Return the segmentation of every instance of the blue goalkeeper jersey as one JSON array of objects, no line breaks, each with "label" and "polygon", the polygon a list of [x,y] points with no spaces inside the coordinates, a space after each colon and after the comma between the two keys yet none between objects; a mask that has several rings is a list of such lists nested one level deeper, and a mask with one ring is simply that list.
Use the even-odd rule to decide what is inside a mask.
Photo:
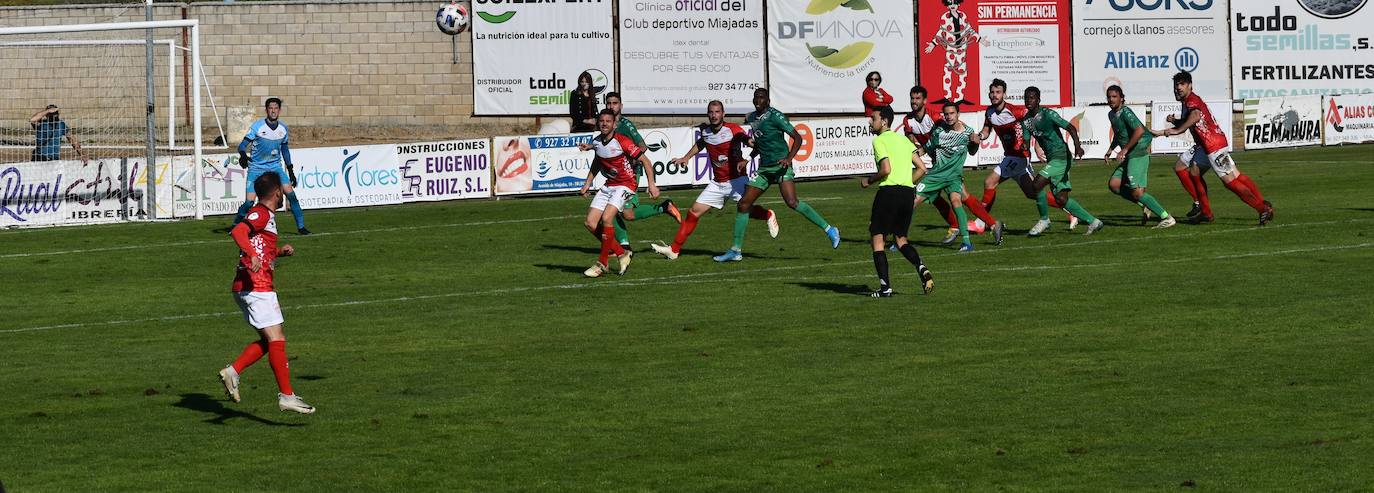
[{"label": "blue goalkeeper jersey", "polygon": [[289,165],[289,151],[287,151],[288,137],[287,125],[278,120],[274,129],[267,123],[266,119],[260,119],[253,123],[244,139],[241,149],[246,145],[246,150],[250,160],[250,169],[276,169],[282,165],[284,154]]}]

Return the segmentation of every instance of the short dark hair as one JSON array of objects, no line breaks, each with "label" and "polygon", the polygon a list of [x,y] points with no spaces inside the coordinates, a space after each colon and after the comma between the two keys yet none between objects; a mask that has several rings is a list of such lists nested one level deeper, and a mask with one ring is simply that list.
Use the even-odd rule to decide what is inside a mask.
[{"label": "short dark hair", "polygon": [[894,112],[891,106],[887,105],[879,107],[875,109],[875,112],[880,115],[880,119],[886,122],[890,125],[894,120]]},{"label": "short dark hair", "polygon": [[723,102],[719,100],[711,100],[707,105],[708,111],[713,106],[720,106],[723,112],[724,110]]},{"label": "short dark hair", "polygon": [[268,196],[282,189],[282,183],[278,173],[265,173],[253,181],[254,192],[260,198]]},{"label": "short dark hair", "polygon": [[1115,92],[1124,99],[1125,95],[1123,90],[1120,85],[1113,84],[1109,86],[1106,90],[1107,93]]},{"label": "short dark hair", "polygon": [[760,93],[761,93],[766,96],[770,95],[769,94],[769,90],[768,89],[763,87],[759,87],[754,90],[754,94],[756,95]]},{"label": "short dark hair", "polygon": [[920,85],[916,85],[911,88],[910,93],[911,95],[920,94],[923,96],[928,96],[928,91],[924,87]]},{"label": "short dark hair", "polygon": [[989,88],[995,87],[999,87],[1005,92],[1007,89],[1007,85],[1005,81],[999,78],[994,78],[990,84],[989,83]]},{"label": "short dark hair", "polygon": [[623,99],[618,91],[609,91],[604,95],[604,100],[608,105],[609,99],[613,97],[623,102]]},{"label": "short dark hair", "polygon": [[1184,71],[1180,71],[1173,76],[1172,79],[1175,84],[1182,82],[1191,84],[1193,81],[1191,73]]},{"label": "short dark hair", "polygon": [[610,108],[606,108],[601,110],[598,114],[598,120],[600,116],[610,116],[614,119],[616,116],[616,112]]},{"label": "short dark hair", "polygon": [[264,107],[265,108],[269,106],[275,102],[279,107],[282,105],[282,100],[277,97],[270,97],[265,100]]},{"label": "short dark hair", "polygon": [[960,112],[960,104],[957,102],[951,101],[947,101],[942,105],[941,112],[945,111],[943,110],[951,107],[955,109]]},{"label": "short dark hair", "polygon": [[1028,94],[1033,94],[1037,97],[1041,96],[1041,91],[1038,87],[1034,86],[1028,86],[1023,93]]}]

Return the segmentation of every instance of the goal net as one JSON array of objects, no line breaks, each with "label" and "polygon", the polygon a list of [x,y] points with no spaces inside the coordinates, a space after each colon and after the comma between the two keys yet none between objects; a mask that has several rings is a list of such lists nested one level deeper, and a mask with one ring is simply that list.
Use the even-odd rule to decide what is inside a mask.
[{"label": "goal net", "polygon": [[[197,184],[190,163],[198,161],[203,148],[223,141],[218,112],[208,104],[210,93],[198,66],[198,28],[195,20],[164,21],[0,28],[0,158],[0,227],[87,223],[174,217],[176,196],[189,196]],[[151,133],[147,121],[150,107],[147,88],[150,71],[153,88]],[[154,142],[155,160],[151,167],[147,161],[149,141]],[[152,57],[148,57],[147,35],[152,31]]]}]

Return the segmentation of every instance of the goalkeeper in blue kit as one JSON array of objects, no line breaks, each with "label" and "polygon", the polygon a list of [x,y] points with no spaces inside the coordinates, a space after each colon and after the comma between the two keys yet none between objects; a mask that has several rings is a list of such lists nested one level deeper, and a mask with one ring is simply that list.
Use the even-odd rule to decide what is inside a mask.
[{"label": "goalkeeper in blue kit", "polygon": [[283,190],[299,234],[304,235],[312,234],[304,225],[303,211],[294,190],[297,181],[295,177],[288,145],[288,133],[287,126],[279,120],[282,100],[273,96],[265,101],[266,118],[254,122],[238,147],[240,165],[248,169],[246,200],[240,205],[233,224],[237,225],[254,204],[257,197],[252,188],[252,183],[260,176],[267,173],[276,173],[281,179]]}]

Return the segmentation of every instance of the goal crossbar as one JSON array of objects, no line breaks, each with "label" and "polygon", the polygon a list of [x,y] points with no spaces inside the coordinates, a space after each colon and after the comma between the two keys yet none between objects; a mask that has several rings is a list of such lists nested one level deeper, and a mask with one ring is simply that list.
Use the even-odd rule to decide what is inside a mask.
[{"label": "goal crossbar", "polygon": [[[197,19],[170,20],[58,25],[10,27],[0,28],[0,36],[9,35],[51,34],[62,33],[102,31],[139,30],[166,28],[189,28],[192,74],[191,94],[193,101],[192,108],[193,156],[192,167],[196,186],[195,199],[196,219],[203,219],[203,206],[201,186],[203,178],[202,162],[201,97],[202,67],[199,54],[199,23]],[[151,183],[152,173],[148,176]]]}]

